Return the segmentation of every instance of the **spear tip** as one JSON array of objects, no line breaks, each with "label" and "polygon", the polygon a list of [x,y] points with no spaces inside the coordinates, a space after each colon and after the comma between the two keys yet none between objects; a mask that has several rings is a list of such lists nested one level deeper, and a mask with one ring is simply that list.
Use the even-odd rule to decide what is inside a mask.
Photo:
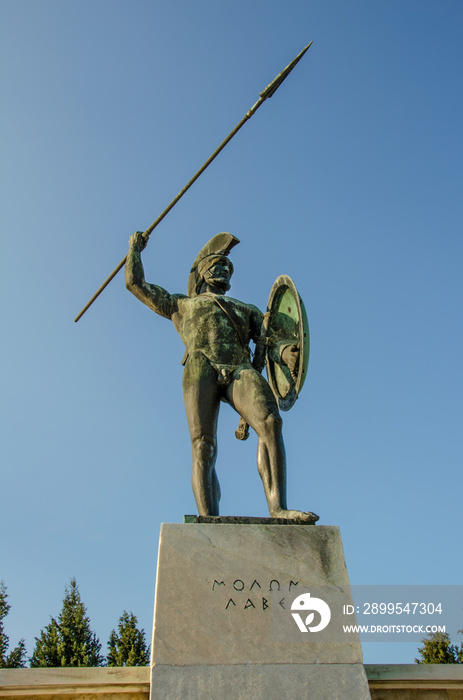
[{"label": "spear tip", "polygon": [[284,70],[280,72],[268,86],[260,93],[260,97],[264,100],[272,96],[276,91],[281,84],[293,69],[310,47],[314,43],[311,41],[291,62]]}]

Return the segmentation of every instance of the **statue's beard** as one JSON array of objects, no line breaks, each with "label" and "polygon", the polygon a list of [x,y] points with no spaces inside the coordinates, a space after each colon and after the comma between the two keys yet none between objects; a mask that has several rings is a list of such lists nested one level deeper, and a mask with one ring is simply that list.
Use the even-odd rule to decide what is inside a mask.
[{"label": "statue's beard", "polygon": [[229,291],[231,287],[230,283],[221,277],[216,278],[210,277],[205,280],[207,285],[215,287],[219,289],[225,293],[225,292]]}]

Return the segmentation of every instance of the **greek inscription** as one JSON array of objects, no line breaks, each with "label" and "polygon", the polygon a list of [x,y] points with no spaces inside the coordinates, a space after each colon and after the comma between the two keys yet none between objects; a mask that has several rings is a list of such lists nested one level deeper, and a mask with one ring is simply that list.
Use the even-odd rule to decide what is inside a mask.
[{"label": "greek inscription", "polygon": [[[238,604],[233,598],[229,598],[225,608],[227,610],[232,607],[238,607],[245,610],[250,608],[266,610],[271,607],[271,599],[262,596],[254,601],[250,598],[246,598],[246,603],[243,604],[244,597],[239,596]],[[257,579],[254,579],[249,587],[249,581],[245,581],[237,577],[232,583],[233,588],[236,592],[241,593],[248,590],[256,592],[263,587]],[[291,579],[282,583],[277,579],[273,579],[269,581],[269,592],[285,590],[290,591],[299,585],[299,580],[295,581]],[[231,582],[223,579],[213,579],[212,591],[219,591],[229,586]],[[278,603],[285,611],[286,609],[284,596]],[[223,605],[222,598],[219,596],[220,605]],[[262,608],[260,608],[259,600],[261,600]],[[264,583],[264,589],[266,584]]]}]

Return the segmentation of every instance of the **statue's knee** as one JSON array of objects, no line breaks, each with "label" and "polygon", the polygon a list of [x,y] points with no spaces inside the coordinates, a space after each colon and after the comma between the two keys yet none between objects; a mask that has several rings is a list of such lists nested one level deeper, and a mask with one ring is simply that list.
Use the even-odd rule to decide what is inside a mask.
[{"label": "statue's knee", "polygon": [[207,463],[213,461],[216,455],[216,441],[213,437],[202,435],[192,439],[193,455],[202,462]]},{"label": "statue's knee", "polygon": [[276,413],[270,413],[266,418],[264,422],[264,433],[267,435],[280,435],[282,431],[282,420],[280,415]]}]

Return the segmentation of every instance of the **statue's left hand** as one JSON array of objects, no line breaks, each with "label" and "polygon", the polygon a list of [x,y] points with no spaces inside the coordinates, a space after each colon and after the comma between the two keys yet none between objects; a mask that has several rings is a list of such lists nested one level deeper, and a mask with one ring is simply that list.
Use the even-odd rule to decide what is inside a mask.
[{"label": "statue's left hand", "polygon": [[287,366],[290,371],[293,381],[296,382],[298,370],[300,350],[297,344],[293,344],[285,347],[281,355],[281,359],[283,363]]}]

